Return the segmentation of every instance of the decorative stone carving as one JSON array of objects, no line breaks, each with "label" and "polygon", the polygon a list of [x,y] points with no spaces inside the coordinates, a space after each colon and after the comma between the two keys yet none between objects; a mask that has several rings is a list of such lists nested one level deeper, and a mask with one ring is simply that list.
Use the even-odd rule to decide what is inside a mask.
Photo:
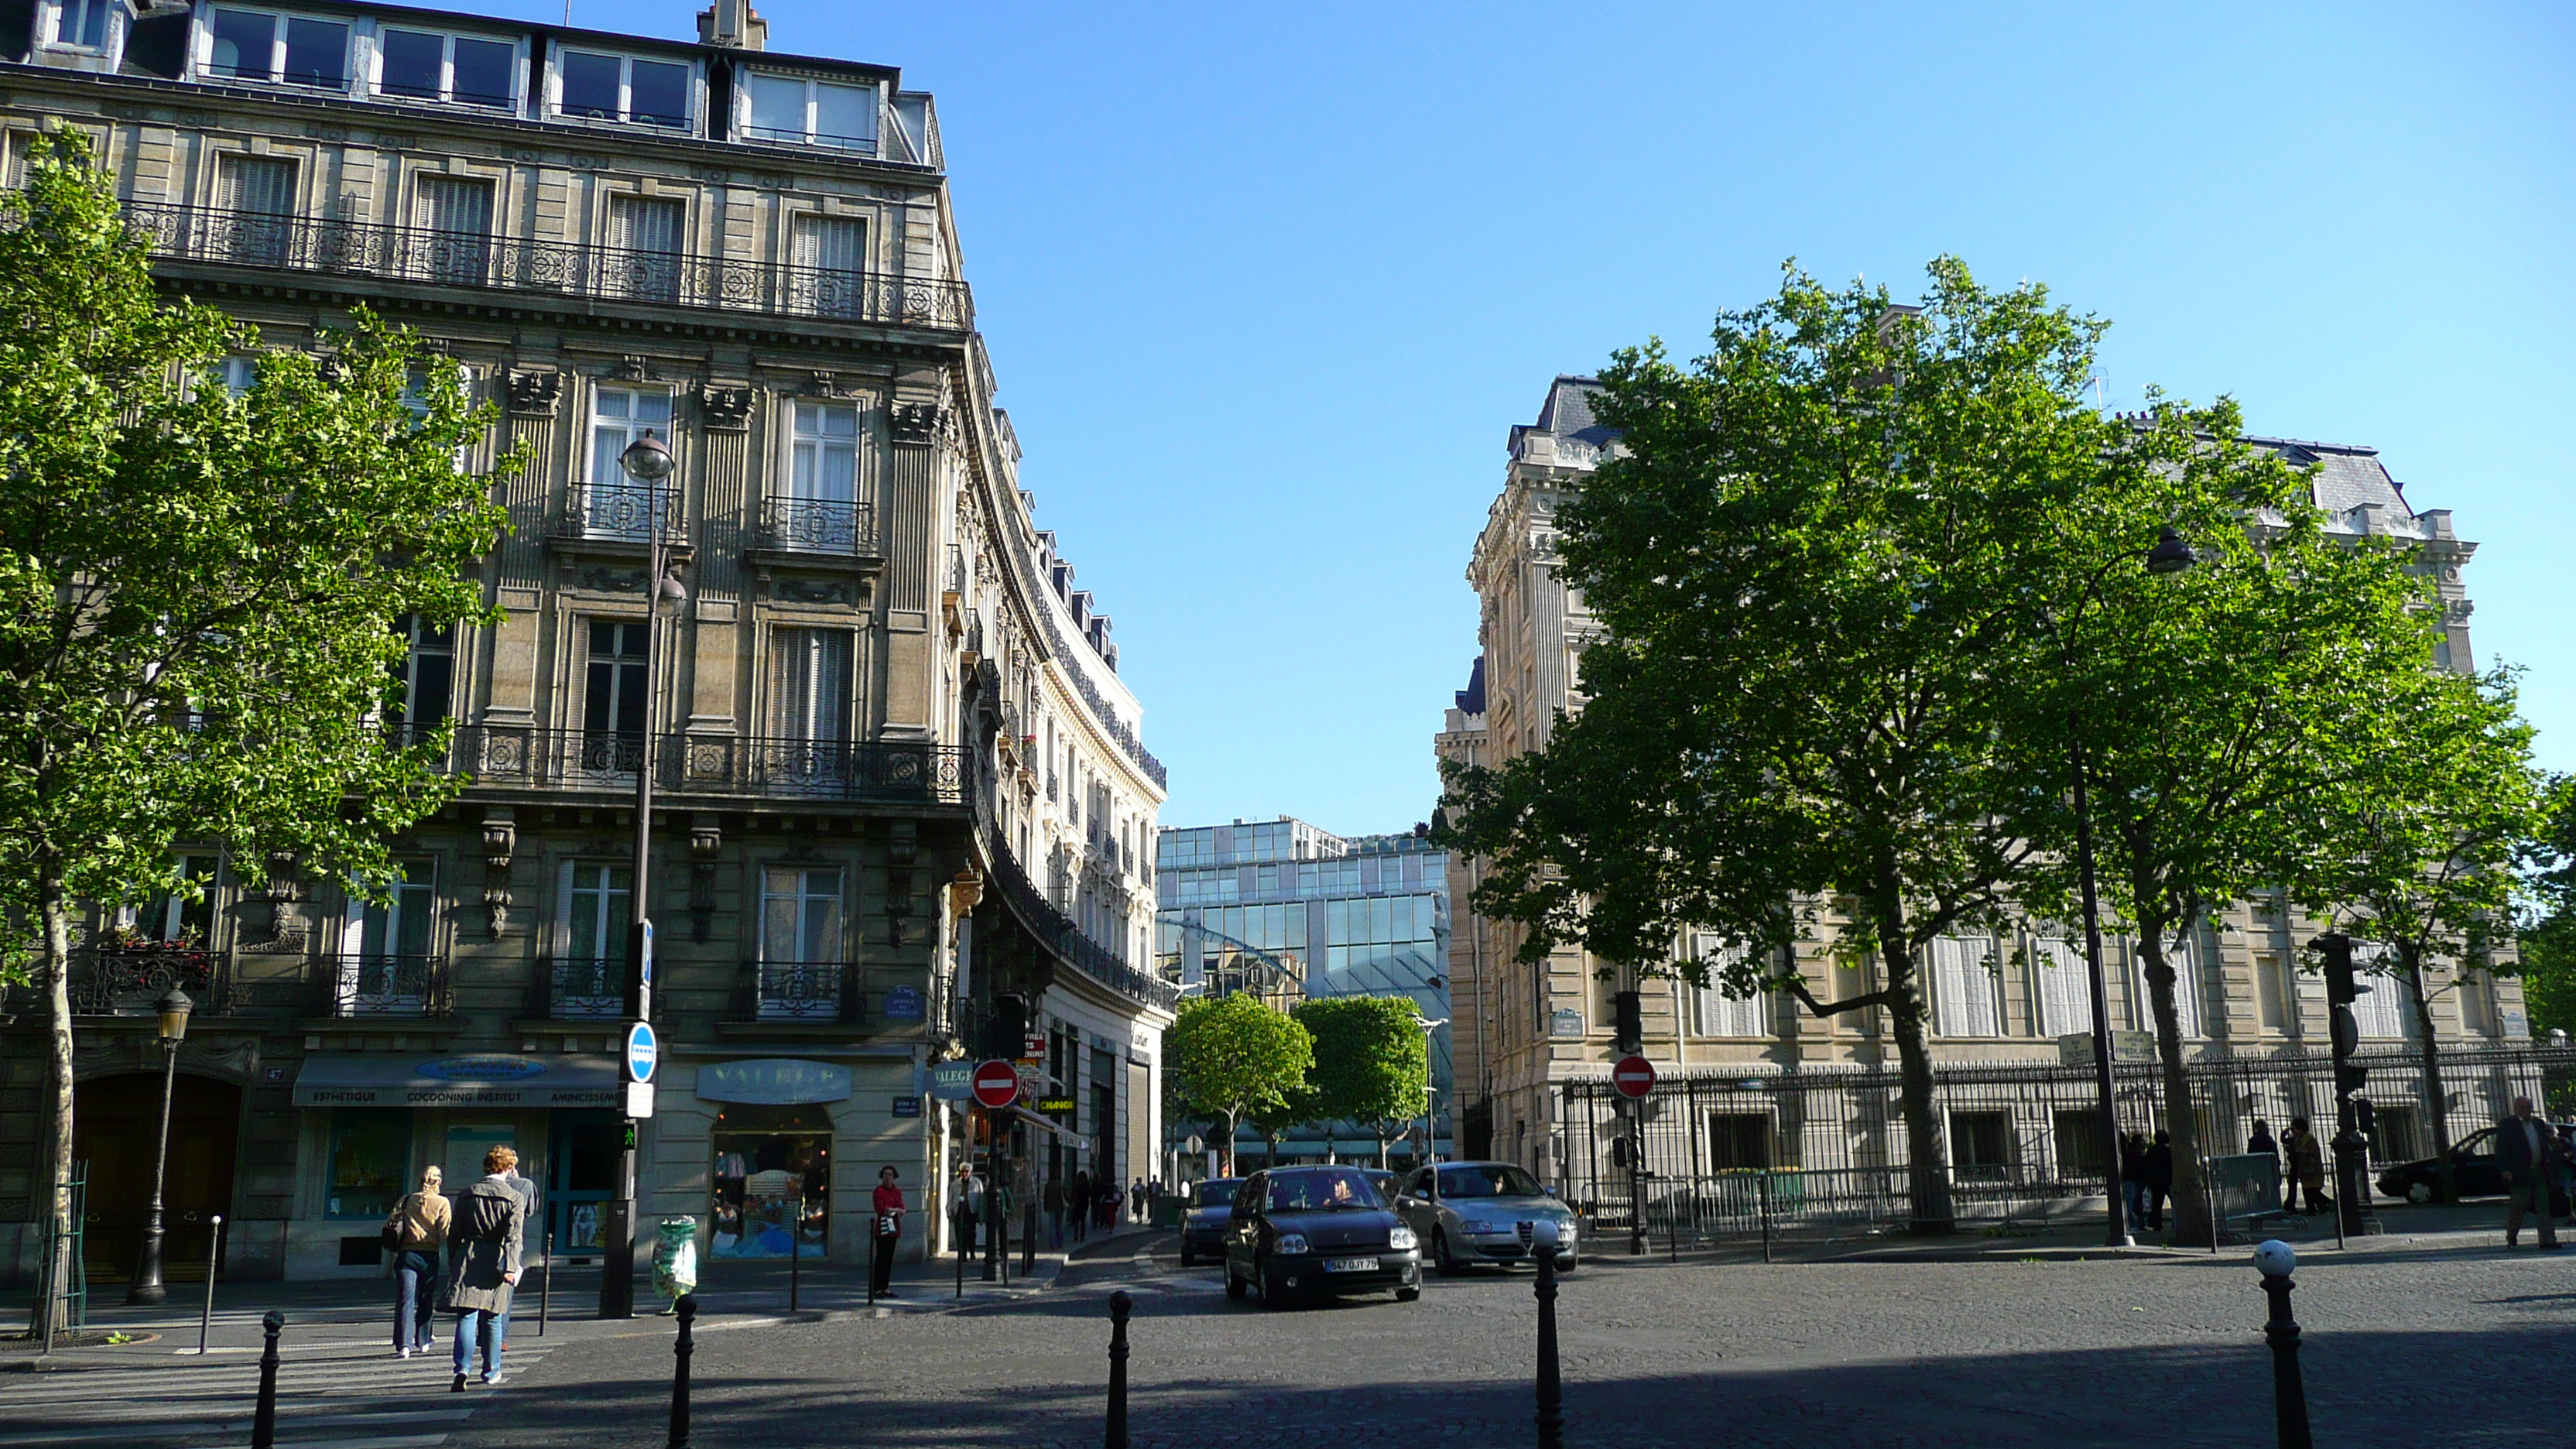
[{"label": "decorative stone carving", "polygon": [[895,442],[920,445],[934,444],[940,440],[944,423],[944,409],[937,403],[895,404],[888,409],[888,423],[890,432]]},{"label": "decorative stone carving", "polygon": [[513,369],[507,379],[508,408],[514,414],[551,416],[556,412],[561,396],[562,378],[560,373],[549,370]]},{"label": "decorative stone carving", "polygon": [[916,821],[898,819],[891,823],[887,854],[887,888],[884,908],[888,921],[889,946],[901,950],[908,917],[913,911],[913,875],[918,856],[918,829]]},{"label": "decorative stone carving", "polygon": [[639,355],[627,355],[622,357],[611,374],[619,380],[630,382],[641,382],[657,380],[658,375],[650,359]]},{"label": "decorative stone carving", "polygon": [[843,389],[837,376],[828,372],[816,371],[808,374],[805,381],[800,386],[800,391],[803,395],[827,398],[840,398],[848,395]]},{"label": "decorative stone carving", "polygon": [[782,600],[799,603],[833,605],[846,605],[854,602],[853,588],[846,580],[784,579],[776,583],[776,592]]},{"label": "decorative stone carving", "polygon": [[510,809],[497,807],[488,813],[481,827],[487,874],[483,897],[487,934],[496,939],[502,935],[513,899],[509,886],[509,873],[515,849],[515,819]]},{"label": "decorative stone carving", "polygon": [[301,911],[297,889],[297,862],[291,854],[277,853],[267,858],[267,884],[258,893],[245,893],[237,907],[242,919],[236,948],[246,954],[301,954],[306,948],[310,928]]},{"label": "decorative stone carving", "polygon": [[596,566],[583,567],[577,576],[577,583],[580,588],[604,592],[641,594],[644,589],[645,569],[620,569]]},{"label": "decorative stone carving", "polygon": [[753,396],[750,387],[709,385],[699,388],[698,403],[703,425],[710,430],[743,431],[747,429],[749,414],[753,405]]},{"label": "decorative stone carving", "polygon": [[721,854],[723,839],[720,827],[712,822],[692,825],[690,837],[691,877],[690,909],[694,942],[704,944],[711,938],[718,862]]}]

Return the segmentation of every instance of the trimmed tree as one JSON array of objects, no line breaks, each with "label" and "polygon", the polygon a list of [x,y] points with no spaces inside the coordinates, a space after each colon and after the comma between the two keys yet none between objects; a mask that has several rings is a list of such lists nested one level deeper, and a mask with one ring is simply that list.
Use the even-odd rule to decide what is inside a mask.
[{"label": "trimmed tree", "polygon": [[1417,1004],[1405,996],[1356,996],[1309,999],[1292,1008],[1295,1019],[1307,1028],[1314,1040],[1314,1066],[1310,1077],[1316,1117],[1329,1121],[1346,1121],[1374,1134],[1380,1167],[1385,1168],[1391,1129],[1422,1115],[1429,1101],[1429,1045]]},{"label": "trimmed tree", "polygon": [[1286,1014],[1246,993],[1184,1000],[1166,1037],[1165,1073],[1171,1102],[1183,1113],[1223,1124],[1226,1175],[1233,1176],[1235,1138],[1241,1123],[1256,1112],[1291,1111],[1313,1063],[1313,1043],[1305,1028]]},{"label": "trimmed tree", "polygon": [[[182,836],[226,841],[237,877],[255,886],[275,855],[360,883],[388,876],[387,839],[452,797],[443,738],[396,739],[372,722],[399,704],[400,615],[442,625],[490,617],[466,571],[491,548],[503,520],[486,479],[464,475],[457,457],[491,422],[465,405],[453,363],[419,357],[409,337],[360,312],[328,361],[301,353],[262,354],[255,385],[235,397],[219,376],[224,357],[257,351],[256,334],[208,308],[158,298],[143,242],[122,222],[111,185],[75,132],[40,139],[0,233],[0,593],[0,905],[34,929],[33,961],[51,1026],[51,1108],[44,1173],[51,1223],[66,1227],[73,1126],[72,930],[78,905],[202,889],[173,868],[171,848]],[[38,1329],[53,1305],[50,1262]]]}]

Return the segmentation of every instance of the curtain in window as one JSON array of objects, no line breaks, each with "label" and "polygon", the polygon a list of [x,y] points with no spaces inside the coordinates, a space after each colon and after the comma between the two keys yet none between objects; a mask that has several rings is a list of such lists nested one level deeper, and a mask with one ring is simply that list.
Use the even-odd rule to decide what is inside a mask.
[{"label": "curtain in window", "polygon": [[806,215],[795,219],[792,241],[792,282],[798,309],[822,316],[847,317],[859,315],[864,305],[865,239],[863,222],[858,219]]},{"label": "curtain in window", "polygon": [[1994,943],[1984,938],[1956,938],[1944,936],[1931,942],[1927,958],[1934,984],[1934,1025],[1939,1034],[1951,1036],[2001,1036],[1996,978],[1990,966]]},{"label": "curtain in window", "polygon": [[609,262],[610,275],[624,295],[649,300],[677,301],[680,294],[685,208],[679,200],[641,197],[612,198],[608,245],[614,250]]},{"label": "curtain in window", "polygon": [[231,230],[231,255],[237,261],[262,265],[282,265],[286,259],[293,218],[296,169],[291,159],[238,156],[224,158],[219,193]]},{"label": "curtain in window", "polygon": [[851,680],[850,636],[845,630],[783,629],[777,633],[777,734],[793,740],[838,742],[849,738]]},{"label": "curtain in window", "polygon": [[2354,949],[2355,963],[2366,968],[2356,979],[2370,989],[2357,997],[2353,1009],[2359,1036],[2364,1039],[2399,1040],[2411,1038],[2414,1033],[2413,1011],[2407,1000],[2408,988],[2400,976],[2368,974],[2371,969],[2395,970],[2398,964],[2395,949],[2383,943],[2357,942]]},{"label": "curtain in window", "polygon": [[[1692,1035],[1704,1037],[1765,1037],[1774,1033],[1769,995],[1732,996],[1714,984],[1689,990]],[[1695,935],[1691,947],[1694,958],[1708,962],[1713,976],[1741,958],[1741,952],[1722,950],[1713,935]]]},{"label": "curtain in window", "polygon": [[486,180],[432,174],[420,178],[418,225],[432,234],[426,240],[422,261],[430,275],[439,280],[478,285],[487,278],[493,206],[493,186]]},{"label": "curtain in window", "polygon": [[2051,1036],[2091,1031],[2092,997],[2089,970],[2080,943],[2058,938],[2040,938],[2031,943],[2042,1032]]}]

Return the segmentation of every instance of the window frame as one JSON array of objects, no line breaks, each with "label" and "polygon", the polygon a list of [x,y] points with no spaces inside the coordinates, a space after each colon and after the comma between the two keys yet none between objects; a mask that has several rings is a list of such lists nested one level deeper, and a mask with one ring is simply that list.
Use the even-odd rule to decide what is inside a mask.
[{"label": "window frame", "polygon": [[[738,72],[734,92],[731,138],[741,143],[785,146],[809,146],[853,154],[874,156],[883,155],[887,100],[885,83],[882,78],[866,84],[802,73],[747,67]],[[874,128],[868,136],[822,140],[815,127],[819,116],[817,87],[826,85],[872,92]],[[752,121],[752,83],[759,80],[799,82],[804,88],[804,125],[802,134],[794,138],[755,130]]]},{"label": "window frame", "polygon": [[[336,17],[251,4],[207,4],[199,10],[190,54],[189,79],[202,83],[242,82],[278,86],[315,94],[352,95],[362,78],[356,59],[364,23],[357,17]],[[212,57],[216,16],[226,13],[267,16],[276,22],[271,35],[270,70],[260,75],[222,74],[214,70]],[[340,78],[336,88],[289,79],[285,66],[290,23],[298,20],[340,26],[344,32]]]},{"label": "window frame", "polygon": [[[39,47],[46,51],[87,56],[111,56],[119,53],[126,27],[131,23],[131,10],[125,0],[47,0],[48,18],[43,18],[38,33],[47,37]],[[63,38],[67,18],[76,8],[84,17],[95,12],[99,17],[100,37],[96,45]]]},{"label": "window frame", "polygon": [[[591,126],[631,126],[655,133],[703,138],[705,131],[706,79],[703,61],[578,46],[553,46],[548,50],[541,120]],[[596,117],[567,113],[563,105],[563,65],[566,57],[574,54],[613,58],[619,62],[618,113],[613,117]],[[633,119],[633,67],[636,62],[680,67],[686,76],[686,114],[678,127]]]},{"label": "window frame", "polygon": [[[527,64],[530,49],[526,35],[505,35],[379,21],[369,39],[365,77],[366,99],[386,103],[454,107],[472,114],[524,117],[527,109]],[[387,35],[397,31],[414,35],[436,35],[441,41],[439,96],[433,97],[391,94],[383,90],[384,45]],[[507,45],[510,50],[510,92],[504,104],[497,106],[456,99],[454,81],[455,43],[460,40]]]}]

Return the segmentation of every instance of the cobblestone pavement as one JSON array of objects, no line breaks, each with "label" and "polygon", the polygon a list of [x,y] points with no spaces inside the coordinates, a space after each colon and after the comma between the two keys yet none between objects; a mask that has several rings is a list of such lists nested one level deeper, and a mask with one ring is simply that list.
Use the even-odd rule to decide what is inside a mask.
[{"label": "cobblestone pavement", "polygon": [[[2273,1409],[2260,1282],[2239,1251],[2221,1258],[1754,1265],[1602,1259],[1567,1280],[1559,1306],[1570,1445],[1642,1449],[1687,1446],[2273,1445]],[[1420,1442],[1529,1444],[1534,1304],[1527,1275],[1434,1279],[1417,1305],[1377,1298],[1277,1312],[1223,1298],[1215,1273],[1123,1247],[1118,1256],[1074,1263],[1054,1291],[1028,1301],[939,1313],[760,1325],[701,1335],[694,1363],[697,1444],[1063,1446],[1100,1444],[1109,1291],[1134,1291],[1131,1419],[1137,1445],[1199,1449]],[[2565,1445],[2576,1440],[2576,1255],[2392,1249],[2309,1255],[2296,1298],[2317,1441],[2328,1448]],[[667,1336],[568,1344],[492,1399],[450,1443],[497,1446],[663,1444],[672,1358]],[[2516,1362],[2530,1397],[2510,1419],[2495,1416],[2490,1384]]]}]

